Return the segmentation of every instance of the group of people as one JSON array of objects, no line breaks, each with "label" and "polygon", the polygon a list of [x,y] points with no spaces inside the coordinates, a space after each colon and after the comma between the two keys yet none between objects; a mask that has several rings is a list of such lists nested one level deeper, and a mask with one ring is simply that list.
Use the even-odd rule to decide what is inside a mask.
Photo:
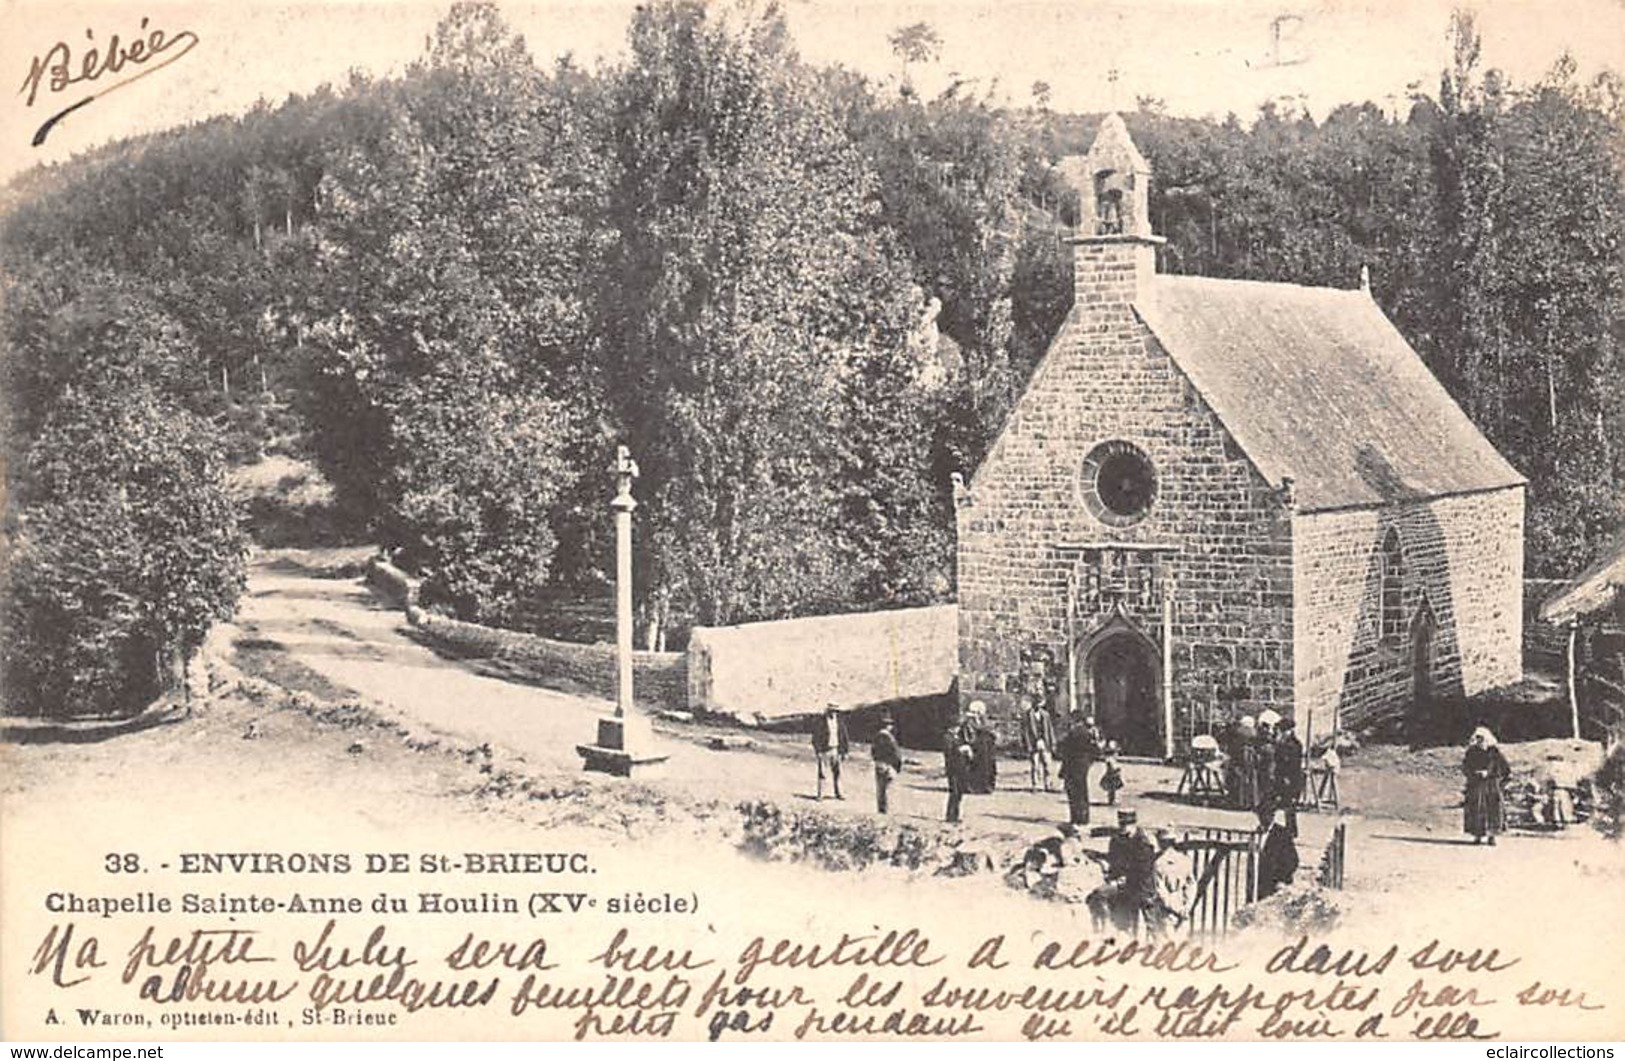
[{"label": "group of people", "polygon": [[[1020,742],[1027,761],[1027,781],[1030,791],[1053,791],[1050,785],[1050,766],[1052,761],[1067,797],[1069,825],[1089,825],[1089,773],[1096,762],[1106,762],[1100,783],[1107,794],[1107,803],[1116,803],[1116,794],[1124,785],[1116,744],[1103,737],[1092,719],[1074,711],[1063,736],[1056,740],[1054,715],[1030,697],[1019,697]],[[947,822],[959,822],[960,804],[967,793],[992,793],[994,784],[994,735],[986,723],[986,704],[974,699],[966,709],[964,719],[950,726],[943,744],[947,770]]]},{"label": "group of people", "polygon": [[1039,840],[1029,847],[1022,862],[1010,870],[1013,881],[1022,889],[1087,905],[1097,931],[1109,925],[1130,932],[1138,924],[1154,935],[1188,916],[1192,880],[1190,859],[1182,844],[1165,828],[1150,834],[1139,825],[1136,812],[1126,808],[1118,812],[1116,827],[1090,830],[1088,837],[1108,837],[1106,851],[1094,850],[1085,845],[1085,834],[1069,823],[1059,825],[1056,834]]},{"label": "group of people", "polygon": [[[812,741],[817,769],[817,785],[814,798],[822,802],[827,778],[835,800],[845,800],[841,788],[841,767],[850,752],[851,741],[845,718],[837,705],[831,703],[812,728]],[[885,814],[889,812],[891,786],[903,769],[903,762],[892,719],[888,715],[882,721],[878,732],[871,745],[871,759],[874,767],[876,807],[878,813]]]},{"label": "group of people", "polygon": [[1085,901],[1097,932],[1109,925],[1121,931],[1133,931],[1138,921],[1149,935],[1161,935],[1170,923],[1182,919],[1188,912],[1175,897],[1175,888],[1181,884],[1178,873],[1159,872],[1159,864],[1180,846],[1168,832],[1162,830],[1154,837],[1139,825],[1137,813],[1129,808],[1117,811],[1117,827],[1110,832],[1106,850],[1103,854],[1085,849],[1082,854],[1100,863],[1104,872],[1104,882],[1088,894]]},{"label": "group of people", "polygon": [[[1090,860],[1098,864],[1102,881],[1083,897],[1096,930],[1142,931],[1151,936],[1159,936],[1192,916],[1196,888],[1191,840],[1180,841],[1169,829],[1158,829],[1153,833],[1140,826],[1136,810],[1119,809],[1115,828],[1092,829],[1090,836],[1108,836],[1104,853],[1083,847],[1077,828],[1068,823],[1059,826],[1060,838],[1039,842],[1029,852],[1023,872],[1031,873],[1036,862],[1040,872],[1066,873],[1070,864]],[[1265,823],[1259,849],[1256,879],[1258,900],[1267,898],[1292,880],[1300,865],[1295,842],[1278,820]]]},{"label": "group of people", "polygon": [[[1057,741],[1052,714],[1026,696],[1020,701],[1022,745],[1029,763],[1031,791],[1051,791],[1051,766],[1054,762],[1068,802],[1068,822],[1075,826],[1088,824],[1090,817],[1090,772],[1097,762],[1105,763],[1100,782],[1109,804],[1115,804],[1123,783],[1116,742],[1104,738],[1092,719],[1075,712],[1069,719],[1065,733]],[[945,820],[952,823],[960,822],[965,795],[993,793],[997,783],[997,737],[988,722],[986,704],[973,700],[962,717],[948,727],[943,742],[948,795]],[[811,737],[816,766],[816,799],[822,801],[827,787],[834,799],[845,800],[841,787],[841,766],[850,753],[851,743],[844,714],[832,702],[812,726]],[[889,791],[904,767],[892,719],[884,718],[870,749],[875,772],[876,811],[885,815],[890,809]]]},{"label": "group of people", "polygon": [[1299,738],[1293,721],[1266,709],[1256,718],[1245,715],[1229,728],[1222,743],[1226,789],[1233,807],[1256,812],[1262,823],[1279,810],[1291,835],[1298,835],[1297,810],[1305,790],[1304,746]]},{"label": "group of people", "polygon": [[[1304,746],[1296,735],[1294,722],[1267,710],[1256,718],[1242,717],[1224,736],[1226,788],[1235,807],[1257,813],[1260,829],[1266,832],[1280,814],[1289,837],[1298,835],[1297,810],[1305,788]],[[1018,703],[1021,746],[1028,762],[1030,790],[1050,792],[1052,764],[1067,798],[1067,823],[1075,827],[1090,824],[1091,774],[1096,764],[1104,764],[1099,783],[1109,805],[1115,805],[1124,781],[1116,742],[1105,738],[1093,718],[1075,711],[1068,718],[1060,738],[1052,712],[1029,696],[1022,696]],[[946,731],[943,742],[947,791],[946,821],[961,822],[964,796],[994,792],[997,780],[996,736],[988,721],[986,703],[976,700]],[[841,765],[851,750],[844,714],[832,702],[811,730],[817,769],[816,799],[823,800],[827,783],[834,798],[841,801]],[[904,766],[890,717],[884,719],[870,750],[875,772],[876,811],[883,814],[890,810],[890,789]]]},{"label": "group of people", "polygon": [[[1190,874],[1181,870],[1181,844],[1165,829],[1148,835],[1133,809],[1119,810],[1115,828],[1098,828],[1087,835],[1109,837],[1105,852],[1085,849],[1079,829],[1090,821],[1090,773],[1096,762],[1105,763],[1100,783],[1112,805],[1123,783],[1115,742],[1105,739],[1093,719],[1074,711],[1060,736],[1051,713],[1028,696],[1019,702],[1021,744],[1028,761],[1030,790],[1051,792],[1051,767],[1054,762],[1068,801],[1068,816],[1056,836],[1034,844],[1019,871],[1027,875],[1060,875],[1069,866],[1098,862],[1101,882],[1084,899],[1098,928],[1109,924],[1121,930],[1141,929],[1155,936],[1189,913],[1178,896],[1190,883]],[[1232,804],[1257,814],[1259,836],[1256,898],[1262,901],[1290,882],[1298,869],[1297,811],[1305,786],[1304,748],[1291,721],[1267,710],[1256,719],[1243,717],[1222,736],[1223,768]],[[974,700],[945,733],[944,748],[948,792],[947,821],[960,822],[963,797],[994,792],[996,781],[996,739],[983,702]],[[1476,728],[1464,755],[1464,827],[1476,843],[1492,843],[1505,826],[1503,788],[1511,771],[1490,729]],[[823,798],[827,781],[835,799],[841,799],[841,767],[851,743],[843,713],[832,703],[811,730],[817,765],[817,799]],[[871,746],[877,812],[888,813],[890,788],[904,767],[892,720],[884,718]]]}]

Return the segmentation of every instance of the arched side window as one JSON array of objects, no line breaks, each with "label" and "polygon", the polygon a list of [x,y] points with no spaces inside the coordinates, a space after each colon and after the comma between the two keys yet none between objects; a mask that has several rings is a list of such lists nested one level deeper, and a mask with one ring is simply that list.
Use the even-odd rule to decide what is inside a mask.
[{"label": "arched side window", "polygon": [[1401,540],[1396,529],[1390,527],[1383,540],[1381,554],[1381,584],[1380,588],[1381,638],[1383,642],[1398,644],[1405,635],[1405,621],[1403,601],[1404,570]]}]

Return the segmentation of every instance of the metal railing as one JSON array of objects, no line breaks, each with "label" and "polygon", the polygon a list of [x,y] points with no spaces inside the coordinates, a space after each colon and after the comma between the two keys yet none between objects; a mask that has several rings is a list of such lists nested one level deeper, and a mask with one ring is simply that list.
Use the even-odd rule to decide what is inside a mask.
[{"label": "metal railing", "polygon": [[1260,836],[1254,831],[1212,827],[1187,829],[1183,846],[1191,854],[1194,883],[1194,896],[1186,918],[1186,926],[1193,935],[1222,936],[1228,932],[1235,913],[1242,907],[1254,901],[1257,893],[1257,873]]},{"label": "metal railing", "polygon": [[1339,822],[1334,828],[1332,835],[1323,853],[1318,867],[1317,880],[1321,886],[1334,889],[1342,889],[1344,885],[1347,839],[1347,826],[1345,822]]},{"label": "metal railing", "polygon": [[[1197,937],[1217,938],[1228,934],[1239,910],[1257,901],[1259,860],[1263,835],[1252,830],[1211,827],[1185,827],[1179,847],[1190,856],[1192,885],[1188,907],[1182,911],[1165,909],[1180,932]],[[1324,888],[1343,889],[1347,846],[1347,824],[1339,821],[1323,851],[1316,872],[1316,882]],[[1140,936],[1146,931],[1142,918],[1136,917],[1133,934]]]}]

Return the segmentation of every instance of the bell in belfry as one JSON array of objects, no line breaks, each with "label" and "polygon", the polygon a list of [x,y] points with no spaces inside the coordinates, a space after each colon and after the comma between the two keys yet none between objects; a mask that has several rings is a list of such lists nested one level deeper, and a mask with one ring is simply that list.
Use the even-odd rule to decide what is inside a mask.
[{"label": "bell in belfry", "polygon": [[1115,170],[1105,170],[1095,174],[1096,235],[1117,235],[1125,232],[1124,219],[1125,200],[1132,189],[1133,176],[1131,172]]}]

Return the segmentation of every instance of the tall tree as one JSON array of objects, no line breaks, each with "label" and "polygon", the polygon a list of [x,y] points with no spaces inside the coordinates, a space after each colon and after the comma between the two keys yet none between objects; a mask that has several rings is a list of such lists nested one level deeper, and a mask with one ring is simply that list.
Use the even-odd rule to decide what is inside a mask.
[{"label": "tall tree", "polygon": [[1479,71],[1480,40],[1470,15],[1458,15],[1453,24],[1455,65],[1442,76],[1439,103],[1422,109],[1433,161],[1438,223],[1427,274],[1417,284],[1424,317],[1432,320],[1437,369],[1470,416],[1532,482],[1526,567],[1532,575],[1570,575],[1619,527],[1625,506],[1621,491],[1621,420],[1620,343],[1625,334],[1625,175],[1619,145],[1625,130],[1608,110],[1605,77],[1590,92],[1575,83],[1573,62],[1562,58],[1542,83],[1518,91],[1497,70]]},{"label": "tall tree", "polygon": [[[927,296],[940,304],[939,327],[958,347],[962,364],[935,433],[937,456],[933,475],[944,483],[952,472],[973,470],[1001,424],[1021,384],[1020,373],[1012,368],[1012,343],[1016,337],[1016,300],[1026,293],[1014,285],[1029,207],[1021,192],[1034,154],[1030,131],[1001,110],[988,95],[979,95],[960,83],[929,100],[920,99],[905,79],[892,86],[861,85],[841,96],[843,122],[878,174],[882,219],[905,248],[913,272]],[[905,57],[915,53],[911,45],[927,25],[893,34],[893,42]]]},{"label": "tall tree", "polygon": [[[886,480],[864,482],[864,472],[892,461],[888,448],[919,439],[842,438],[842,425],[911,424],[899,383],[915,377],[906,336],[919,318],[920,301],[874,218],[874,179],[845,137],[817,80],[793,53],[778,10],[668,2],[642,7],[632,19],[629,62],[614,75],[612,132],[617,168],[608,213],[616,232],[600,308],[605,339],[606,393],[645,472],[642,568],[654,599],[668,599],[704,624],[828,609],[852,598],[859,575],[853,553],[874,548],[864,532],[878,519],[906,527],[914,520]],[[859,493],[879,499],[872,509],[855,503]],[[871,402],[867,410],[849,404],[855,394]],[[863,382],[885,383],[887,392],[868,391]]]},{"label": "tall tree", "polygon": [[338,487],[374,513],[380,535],[424,572],[426,600],[443,602],[464,617],[513,623],[546,583],[554,546],[553,512],[573,473],[564,456],[576,426],[567,398],[585,337],[581,282],[594,192],[572,115],[491,4],[460,3],[441,21],[425,61],[395,88],[363,135],[332,157],[321,187],[320,278],[305,307],[317,373],[314,383],[318,451]]}]

